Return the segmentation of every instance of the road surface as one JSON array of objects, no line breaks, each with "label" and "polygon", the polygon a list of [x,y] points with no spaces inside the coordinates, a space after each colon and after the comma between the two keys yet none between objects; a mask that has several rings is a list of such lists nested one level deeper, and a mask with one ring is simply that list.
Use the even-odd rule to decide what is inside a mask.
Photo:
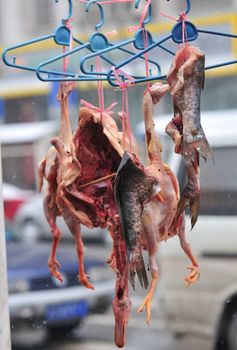
[{"label": "road surface", "polygon": [[[89,316],[84,325],[77,328],[71,336],[67,339],[63,336],[59,339],[48,339],[46,333],[42,333],[37,341],[29,334],[22,333],[17,343],[21,342],[23,346],[14,346],[12,350],[101,350],[113,350],[117,349],[113,342],[114,322],[112,308],[105,314]],[[162,312],[160,306],[153,304],[152,322],[149,328],[146,324],[144,314],[137,314],[136,309],[142,300],[139,296],[138,298],[133,300],[133,307],[127,331],[125,350],[201,350],[211,350],[208,340],[190,337],[175,339],[168,330],[165,320],[165,316],[161,316]],[[36,343],[40,344],[37,347]]]}]

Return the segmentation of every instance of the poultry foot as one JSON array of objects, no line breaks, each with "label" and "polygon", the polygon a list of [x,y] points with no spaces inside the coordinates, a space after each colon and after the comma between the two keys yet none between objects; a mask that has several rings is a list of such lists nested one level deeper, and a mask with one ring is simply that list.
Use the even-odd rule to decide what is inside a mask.
[{"label": "poultry foot", "polygon": [[181,219],[180,224],[180,228],[179,226],[180,231],[178,234],[180,241],[181,246],[183,250],[189,259],[191,260],[192,266],[189,266],[186,268],[192,271],[189,274],[185,279],[185,286],[187,287],[198,280],[200,276],[200,270],[199,265],[196,258],[195,257],[192,252],[189,244],[186,239],[185,234],[185,223],[184,219],[185,213],[183,213]]},{"label": "poultry foot", "polygon": [[200,270],[198,266],[188,266],[187,269],[191,270],[191,271],[187,277],[185,279],[185,287],[187,287],[193,283],[194,283],[199,280],[200,274]]},{"label": "poultry foot", "polygon": [[146,309],[146,321],[148,325],[150,324],[151,314],[151,304],[154,294],[155,290],[158,280],[158,273],[156,272],[155,271],[152,275],[152,281],[148,292],[142,304],[137,310],[138,313],[142,312],[144,309],[145,307]]},{"label": "poultry foot", "polygon": [[91,289],[95,289],[93,285],[89,282],[89,277],[88,275],[84,273],[80,273],[80,275],[78,275],[78,279],[81,284],[83,284],[86,288]]},{"label": "poultry foot", "polygon": [[48,261],[48,265],[50,272],[50,274],[56,278],[62,283],[63,281],[62,276],[58,270],[58,268],[61,268],[61,266],[59,262],[57,260],[50,257]]}]

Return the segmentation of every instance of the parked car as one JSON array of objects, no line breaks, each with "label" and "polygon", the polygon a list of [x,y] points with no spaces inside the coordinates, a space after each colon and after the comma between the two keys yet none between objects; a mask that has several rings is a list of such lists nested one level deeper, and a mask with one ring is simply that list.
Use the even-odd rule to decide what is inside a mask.
[{"label": "parked car", "polygon": [[[50,228],[48,223],[45,217],[43,207],[43,197],[39,194],[35,194],[26,202],[20,208],[17,213],[15,217],[15,222],[18,227],[22,230],[23,234],[23,238],[27,240],[36,241],[42,239],[47,240],[51,239]],[[82,236],[84,241],[92,241],[102,243],[106,243],[110,238],[108,233],[106,229],[96,228],[90,229],[82,225]],[[62,217],[57,217],[57,224],[62,234],[62,238],[67,239],[71,239],[72,235],[69,231]]]},{"label": "parked car", "polygon": [[[194,229],[190,233],[190,220],[187,216],[186,225],[187,236],[193,251],[200,264],[201,272],[200,280],[188,288],[184,287],[185,268],[189,263],[181,248],[177,236],[161,244],[160,256],[161,276],[159,293],[166,307],[169,325],[175,334],[198,334],[209,338],[213,349],[220,349],[237,350],[237,344],[237,201],[237,110],[226,110],[222,111],[202,112],[202,122],[206,135],[213,150],[215,159],[215,166],[210,159],[205,163],[201,160],[201,204],[199,217]],[[170,117],[156,118],[157,132],[161,133],[166,156],[166,160],[178,177],[183,189],[185,178],[185,170],[180,156],[174,154],[174,146],[164,131]],[[136,132],[144,139],[144,129],[140,124]]]},{"label": "parked car", "polygon": [[70,244],[64,244],[59,247],[58,258],[62,266],[61,271],[63,278],[62,284],[56,279],[50,275],[47,264],[50,249],[50,245],[47,242],[34,244],[22,241],[22,232],[18,232],[13,226],[6,222],[7,257],[8,269],[8,284],[11,327],[13,336],[24,327],[24,332],[34,330],[40,327],[48,330],[48,332],[54,334],[62,332],[65,334],[71,331],[92,312],[104,312],[111,304],[114,287],[114,279],[113,273],[105,262],[105,258],[98,248],[90,254],[89,249],[85,255],[85,270],[89,275],[96,290],[89,290],[78,283],[78,264],[76,254],[73,254],[74,245]]},{"label": "parked car", "polygon": [[4,213],[6,219],[13,221],[16,214],[21,205],[27,201],[33,193],[33,191],[28,190],[24,190],[12,184],[8,183],[3,183],[2,188],[3,193]]}]

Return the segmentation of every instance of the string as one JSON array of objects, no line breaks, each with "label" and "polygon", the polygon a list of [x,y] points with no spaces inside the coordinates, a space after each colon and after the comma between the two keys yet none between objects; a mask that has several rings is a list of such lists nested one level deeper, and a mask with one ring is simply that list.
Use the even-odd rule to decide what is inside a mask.
[{"label": "string", "polygon": [[[131,32],[138,31],[136,30],[141,29],[143,30],[142,34],[143,36],[143,40],[144,48],[147,48],[148,46],[148,34],[144,27],[144,24],[143,24],[150,6],[151,4],[151,0],[147,0],[146,3],[146,4],[143,10],[140,18],[140,22],[138,26],[133,26],[128,28],[128,31]],[[146,76],[148,79],[149,73],[149,66],[148,57],[148,53],[147,51],[144,55],[145,61],[145,68]],[[147,83],[147,89],[145,90],[149,90],[150,86],[150,82],[148,80]]]},{"label": "string", "polygon": [[94,105],[90,103],[89,102],[82,99],[81,98],[80,102],[82,105],[95,111],[99,112],[104,115],[108,115],[113,116],[114,112],[112,110],[117,104],[117,102],[114,102],[109,105],[109,107],[108,107],[103,111],[102,112],[101,108]]},{"label": "string", "polygon": [[[98,80],[97,83],[97,89],[98,97],[99,107],[97,107],[90,103],[84,100],[82,100],[80,101],[82,105],[96,111],[100,112],[101,116],[105,116],[108,115],[113,116],[113,114],[114,114],[112,110],[117,104],[117,102],[111,103],[105,110],[105,102],[104,95],[103,82],[100,80]],[[100,56],[96,56],[96,71],[100,73],[102,70]],[[117,32],[118,31],[114,30],[107,33],[106,36],[111,36],[117,34]],[[100,74],[96,75],[100,78]]]},{"label": "string", "polygon": [[[99,1],[96,3],[101,4],[106,4],[121,3],[125,3],[129,2],[127,3],[131,2],[131,3],[135,1],[133,0],[109,0],[107,1]],[[88,0],[78,0],[83,3],[88,3]]]},{"label": "string", "polygon": [[[146,52],[144,56],[145,58],[145,66],[146,76],[148,79],[149,73],[149,69],[148,56],[148,52]],[[148,35],[147,31],[143,30],[143,36],[144,48],[147,48],[148,46]],[[151,82],[147,81],[147,86],[146,90],[149,90],[150,88],[150,83]]]},{"label": "string", "polygon": [[175,17],[165,14],[166,13],[160,13],[160,15],[169,19],[173,20],[177,22],[182,22],[182,45],[184,46],[188,44],[188,37],[186,28],[186,24],[185,23],[187,19],[187,14],[185,12],[181,12],[179,15],[178,21]]},{"label": "string", "polygon": [[135,26],[132,26],[128,27],[128,32],[133,32],[143,28],[143,23],[147,14],[147,12],[151,3],[151,0],[147,0],[146,3],[146,4],[143,10],[140,18],[140,22],[139,25]]},{"label": "string", "polygon": [[[72,26],[70,22],[73,21],[73,18],[68,18],[70,19],[65,20],[65,25],[69,30],[70,34],[69,45],[69,49],[71,52],[73,44],[73,43]],[[63,69],[64,73],[66,72],[68,64],[69,64],[70,55],[67,55],[69,56],[63,58]],[[64,46],[63,46],[63,53],[64,55],[66,51],[66,47]]]},{"label": "string", "polygon": [[[113,114],[114,114],[112,110],[117,104],[117,102],[115,102],[111,103],[105,110],[104,91],[103,86],[103,82],[99,80],[97,82],[98,97],[99,107],[97,107],[90,103],[86,101],[81,99],[80,102],[83,105],[95,111],[100,112],[101,116],[107,116],[105,115],[113,116]],[[96,58],[96,70],[99,72],[101,72],[101,63],[100,58],[98,55]]]},{"label": "string", "polygon": [[[129,141],[129,151],[132,152],[132,134],[130,120],[129,105],[128,94],[128,90],[127,88],[134,85],[134,79],[128,74],[120,69],[115,70],[115,67],[112,67],[113,72],[117,83],[122,93],[122,103],[121,110],[119,113],[120,119],[121,117],[123,136],[123,149],[125,149],[126,141],[125,137],[125,133],[127,133]],[[124,78],[128,78],[127,79],[126,83],[119,75],[120,73]]]},{"label": "string", "polygon": [[[102,112],[103,112],[105,107],[104,102],[104,95],[103,84],[101,80],[98,80],[97,82],[98,98],[99,102],[99,106]],[[96,56],[96,68],[97,72],[101,72],[101,66],[100,57],[98,56]]]}]

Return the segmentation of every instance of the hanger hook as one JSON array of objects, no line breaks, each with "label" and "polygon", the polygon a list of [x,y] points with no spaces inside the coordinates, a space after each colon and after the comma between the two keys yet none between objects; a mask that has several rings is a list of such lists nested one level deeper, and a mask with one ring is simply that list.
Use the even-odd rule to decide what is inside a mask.
[{"label": "hanger hook", "polygon": [[[64,21],[68,21],[72,16],[72,8],[73,4],[72,6],[72,0],[68,0],[69,6],[69,8],[68,17],[63,20]],[[55,0],[56,4],[59,0]]]},{"label": "hanger hook", "polygon": [[96,31],[97,30],[103,26],[104,22],[104,12],[102,7],[98,2],[97,4],[97,0],[89,0],[86,6],[86,12],[88,12],[91,6],[91,5],[95,3],[99,8],[100,12],[100,21],[95,27]]},{"label": "hanger hook", "polygon": [[[142,25],[148,24],[151,20],[152,14],[152,7],[151,3],[150,3],[148,11],[148,14],[144,20]],[[136,0],[135,3],[135,8],[137,9],[139,6],[141,0]]]},{"label": "hanger hook", "polygon": [[190,0],[187,0],[186,11],[185,9],[186,16],[188,14],[191,8],[191,5]]}]

